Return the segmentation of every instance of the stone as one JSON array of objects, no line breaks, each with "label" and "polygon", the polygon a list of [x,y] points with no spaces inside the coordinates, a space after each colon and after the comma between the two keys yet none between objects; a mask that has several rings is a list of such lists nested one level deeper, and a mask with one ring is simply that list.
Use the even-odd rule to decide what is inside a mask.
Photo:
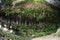
[{"label": "stone", "polygon": [[2,27],[0,24],[0,29]]},{"label": "stone", "polygon": [[58,28],[56,33],[60,33],[60,28]]},{"label": "stone", "polygon": [[58,36],[60,36],[60,28],[58,28],[55,35]]},{"label": "stone", "polygon": [[8,31],[11,33],[13,33],[13,30]]},{"label": "stone", "polygon": [[46,0],[46,2],[50,4],[59,8],[60,8],[60,1],[58,0]]},{"label": "stone", "polygon": [[2,28],[3,31],[8,31],[8,29],[6,28]]},{"label": "stone", "polygon": [[0,0],[0,4],[1,3],[3,2]]},{"label": "stone", "polygon": [[4,24],[4,28],[5,27],[8,25]]},{"label": "stone", "polygon": [[12,26],[9,27],[12,28]]}]

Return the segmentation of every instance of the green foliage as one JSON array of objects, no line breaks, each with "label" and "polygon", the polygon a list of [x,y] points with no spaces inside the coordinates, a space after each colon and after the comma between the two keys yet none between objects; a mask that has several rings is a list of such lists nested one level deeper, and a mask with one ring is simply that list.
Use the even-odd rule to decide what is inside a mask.
[{"label": "green foliage", "polygon": [[[38,6],[32,5],[31,6],[26,6],[21,8],[14,8],[12,11],[10,8],[5,8],[3,9],[3,12],[5,12],[6,13],[6,15],[12,14],[11,13],[13,14],[15,13],[18,14],[24,17],[31,17],[31,18],[36,18],[36,20],[40,20],[40,19],[43,19],[48,17],[48,20],[51,20],[51,21],[54,20],[54,18],[56,17],[57,11],[51,8],[50,6],[47,6],[47,5],[43,5],[43,2],[42,3],[41,5]],[[30,0],[30,1],[28,0],[30,2],[30,1],[34,1],[34,0]],[[44,1],[44,0],[42,0],[42,1]],[[41,1],[41,0],[38,1]],[[25,3],[25,2],[24,2]],[[38,3],[38,2],[37,2]],[[40,4],[40,3],[39,3]],[[38,5],[38,4],[37,5]]]},{"label": "green foliage", "polygon": [[11,33],[0,30],[0,34],[6,36],[4,37],[8,37],[14,40],[22,40],[24,39],[16,35],[12,34]]},{"label": "green foliage", "polygon": [[15,4],[18,5],[23,4],[27,2],[41,2],[45,3],[45,0],[25,0],[21,1]]},{"label": "green foliage", "polygon": [[13,0],[5,0],[3,1],[7,4],[11,4]]},{"label": "green foliage", "polygon": [[17,3],[14,5],[19,5],[25,3],[25,1],[22,1]]},{"label": "green foliage", "polygon": [[56,32],[56,31],[58,27],[56,24],[52,24],[48,25],[49,24],[43,25],[45,24],[41,25],[31,25],[21,24],[23,25],[19,25],[18,30],[20,31],[17,32],[19,35],[26,36],[29,34],[30,35],[43,36]]},{"label": "green foliage", "polygon": [[[29,35],[33,35],[34,34],[38,36],[44,36],[46,35],[52,33],[56,31],[56,29],[58,28],[59,24],[58,24],[58,26],[57,26],[57,23],[55,24],[56,20],[55,20],[57,18],[58,15],[57,15],[58,14],[58,11],[52,8],[50,6],[43,3],[45,2],[45,0],[27,0],[17,3],[16,5],[18,4],[19,5],[19,4],[23,4],[27,2],[31,2],[32,3],[32,5],[29,5],[28,6],[26,5],[26,6],[23,6],[18,8],[16,7],[14,9],[9,8],[9,7],[5,8],[2,10],[6,15],[10,15],[11,14],[15,15],[15,14],[18,14],[19,15],[22,16],[22,19],[24,19],[25,20],[25,17],[27,20],[30,19],[33,21],[34,20],[34,21],[38,21],[39,22],[41,20],[43,21],[44,20],[44,22],[43,23],[46,22],[47,24],[38,25],[36,24],[36,25],[26,25],[26,24],[16,25],[16,24],[13,24],[13,23],[11,24],[13,26],[13,28],[15,28],[18,29],[18,32],[17,32],[20,35],[26,36],[28,33]],[[4,33],[3,34],[12,38],[14,37],[14,40],[16,38],[16,40],[18,39],[18,40],[20,40],[19,38],[15,37],[13,35],[8,33],[8,36],[7,33],[6,34]],[[11,0],[8,1],[8,0],[5,1],[9,4],[12,2]],[[34,6],[32,2],[36,2]],[[15,17],[18,20],[17,17]],[[9,1],[11,1],[11,2],[9,2]],[[39,6],[38,4],[40,4]],[[48,23],[50,23],[49,25]],[[39,3],[37,4],[37,3]],[[12,16],[12,17],[14,17]],[[34,18],[36,18],[34,19]],[[38,1],[39,1],[39,2]],[[41,3],[41,4],[40,4]],[[37,5],[36,5],[37,4]],[[28,19],[27,18],[28,18]],[[31,22],[31,21],[30,21]],[[50,23],[51,22],[51,23]],[[12,36],[12,37],[11,37]]]},{"label": "green foliage", "polygon": [[45,32],[38,32],[40,33],[35,32],[34,34],[37,36],[44,36],[48,34]]},{"label": "green foliage", "polygon": [[[33,7],[29,7],[21,8],[20,10],[20,14],[23,15],[27,16],[28,18],[28,16],[34,18],[38,19],[37,20],[46,18],[47,16],[46,15],[48,15],[48,17],[52,18],[52,21],[54,16],[55,18],[57,11],[53,12],[53,9],[52,9],[48,7],[47,8],[43,7],[39,7],[39,8],[32,6]],[[49,8],[49,9],[48,10],[48,8]],[[46,13],[47,13],[48,14],[46,14]]]},{"label": "green foliage", "polygon": [[2,11],[7,15],[11,14],[11,9],[9,8],[4,8]]}]

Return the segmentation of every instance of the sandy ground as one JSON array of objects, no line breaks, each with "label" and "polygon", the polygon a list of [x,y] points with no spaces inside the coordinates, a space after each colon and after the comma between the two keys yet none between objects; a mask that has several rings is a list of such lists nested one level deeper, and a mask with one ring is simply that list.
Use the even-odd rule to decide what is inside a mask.
[{"label": "sandy ground", "polygon": [[60,40],[60,37],[56,36],[53,32],[53,34],[41,37],[34,38],[31,40]]}]

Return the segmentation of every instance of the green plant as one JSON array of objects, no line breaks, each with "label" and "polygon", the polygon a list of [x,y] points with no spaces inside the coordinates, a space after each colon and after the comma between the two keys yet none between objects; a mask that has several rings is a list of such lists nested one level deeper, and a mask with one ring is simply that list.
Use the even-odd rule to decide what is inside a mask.
[{"label": "green plant", "polygon": [[12,0],[5,0],[4,1],[6,4],[10,4],[14,1]]},{"label": "green plant", "polygon": [[[51,6],[48,5],[46,5],[46,3],[44,3],[45,2],[45,0],[26,0],[26,1],[23,1],[16,4],[19,4],[21,6],[20,4],[24,4],[24,3],[29,2],[31,3],[31,5],[29,5],[28,4],[26,5],[25,6],[24,5],[22,7],[19,7],[18,9],[16,5],[14,9],[12,9],[8,7],[5,7],[2,11],[3,13],[5,13],[6,16],[12,17],[13,20],[15,18],[15,20],[18,20],[18,17],[20,19],[21,18],[21,21],[23,20],[24,21],[32,22],[31,25],[28,25],[23,23],[23,24],[20,24],[20,25],[19,24],[17,25],[15,23],[11,23],[12,26],[13,26],[14,29],[19,30],[17,32],[19,35],[27,36],[27,34],[32,35],[32,34],[38,35],[39,36],[40,35],[40,36],[44,36],[48,34],[49,34],[54,32],[56,32],[56,29],[58,28],[59,25],[59,23],[57,27],[57,24],[56,21],[59,21],[57,19],[60,19],[58,18],[58,11],[52,8],[51,8]],[[9,2],[10,0],[8,1],[8,0],[6,0],[7,1],[7,3],[11,3]],[[40,24],[37,24],[38,22],[40,22]],[[11,16],[9,16],[10,14]],[[34,23],[33,25],[32,23]],[[13,35],[11,35],[12,37]],[[38,2],[38,1],[40,1]],[[22,16],[20,17],[20,16]],[[13,14],[13,15],[12,14]],[[4,16],[5,17],[5,16]],[[56,20],[55,19],[56,19]],[[32,32],[33,31],[33,32]],[[19,38],[18,39],[19,39]]]},{"label": "green plant", "polygon": [[2,11],[6,14],[4,15],[7,15],[11,14],[11,9],[6,7],[6,9],[5,7]]},{"label": "green plant", "polygon": [[11,33],[0,30],[0,34],[6,36],[4,37],[8,37],[14,40],[23,40],[23,38],[18,36],[14,34],[11,34]]}]

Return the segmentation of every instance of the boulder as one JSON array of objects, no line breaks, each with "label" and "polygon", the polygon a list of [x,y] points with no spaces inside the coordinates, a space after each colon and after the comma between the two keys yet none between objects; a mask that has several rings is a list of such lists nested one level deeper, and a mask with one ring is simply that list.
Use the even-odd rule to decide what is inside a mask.
[{"label": "boulder", "polygon": [[60,8],[60,1],[58,0],[46,0],[46,2],[50,4],[59,8]]}]

